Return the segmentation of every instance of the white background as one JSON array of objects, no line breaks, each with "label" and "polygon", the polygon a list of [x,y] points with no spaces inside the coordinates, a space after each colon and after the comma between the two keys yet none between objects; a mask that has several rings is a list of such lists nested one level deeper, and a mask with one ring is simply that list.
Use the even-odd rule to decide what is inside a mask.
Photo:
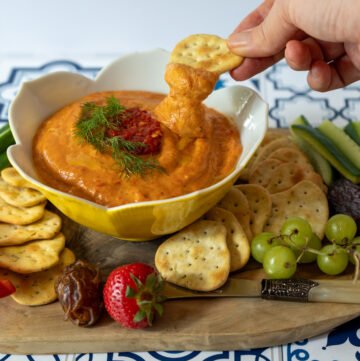
[{"label": "white background", "polygon": [[256,0],[0,0],[0,56],[31,56],[51,53],[54,57],[75,54],[88,54],[95,55],[116,54],[132,51],[150,49],[159,47],[171,50],[177,41],[193,33],[211,33],[226,37],[230,34],[239,22],[245,16],[262,1]]}]

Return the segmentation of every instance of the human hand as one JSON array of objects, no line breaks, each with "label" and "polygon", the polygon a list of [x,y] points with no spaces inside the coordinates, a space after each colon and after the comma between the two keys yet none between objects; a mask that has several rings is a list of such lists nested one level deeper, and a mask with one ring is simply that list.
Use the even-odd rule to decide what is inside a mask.
[{"label": "human hand", "polygon": [[316,91],[326,91],[343,87],[360,79],[360,24],[358,17],[360,10],[360,0],[266,0],[242,21],[228,39],[228,46],[235,53],[245,57],[244,63],[230,73],[235,80],[245,80],[258,73],[285,57],[288,64],[292,69],[308,71],[308,85]]}]

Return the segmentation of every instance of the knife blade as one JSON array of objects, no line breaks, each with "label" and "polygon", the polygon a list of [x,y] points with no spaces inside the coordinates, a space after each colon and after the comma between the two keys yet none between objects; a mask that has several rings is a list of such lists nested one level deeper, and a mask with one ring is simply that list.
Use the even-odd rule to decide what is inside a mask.
[{"label": "knife blade", "polygon": [[203,292],[193,291],[182,287],[176,286],[168,282],[164,282],[164,287],[162,293],[168,300],[175,299],[198,298],[245,297],[259,297],[270,300],[278,300],[304,302],[322,302],[349,303],[360,304],[360,283],[355,283],[350,280],[320,280],[298,279],[268,280],[269,279],[257,280],[252,280],[229,278],[227,282],[219,289],[209,292]]}]

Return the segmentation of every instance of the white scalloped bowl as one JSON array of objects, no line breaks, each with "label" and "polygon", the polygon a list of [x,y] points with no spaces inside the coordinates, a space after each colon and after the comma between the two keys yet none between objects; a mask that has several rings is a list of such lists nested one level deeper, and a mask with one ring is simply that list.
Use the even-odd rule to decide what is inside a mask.
[{"label": "white scalloped bowl", "polygon": [[62,212],[74,221],[92,229],[118,238],[135,241],[152,239],[180,230],[200,217],[220,200],[235,182],[239,174],[259,145],[265,134],[267,127],[267,104],[251,89],[239,86],[226,88],[215,91],[206,99],[205,104],[234,119],[240,131],[243,151],[232,173],[219,182],[209,187],[185,195],[163,200],[134,203],[108,208],[95,203],[57,190],[41,182],[34,168],[32,157],[32,143],[37,130],[43,121],[62,107],[93,92],[112,90],[140,90],[167,93],[168,87],[164,80],[165,68],[169,58],[169,53],[163,50],[155,50],[150,52],[134,53],[120,57],[100,72],[94,81],[78,74],[67,72],[58,72],[49,74],[23,84],[11,106],[9,116],[11,129],[17,144],[8,149],[8,156],[12,165],[21,175],[38,189]]}]

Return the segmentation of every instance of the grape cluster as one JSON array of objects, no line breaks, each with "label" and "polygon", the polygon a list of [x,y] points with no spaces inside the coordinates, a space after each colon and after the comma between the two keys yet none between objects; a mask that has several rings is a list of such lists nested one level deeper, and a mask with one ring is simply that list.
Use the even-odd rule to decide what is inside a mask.
[{"label": "grape cluster", "polygon": [[355,273],[356,278],[359,271],[360,251],[360,237],[355,237],[357,232],[357,226],[355,221],[350,216],[342,214],[338,214],[331,217],[326,224],[324,244],[320,238],[313,232],[311,226],[307,220],[299,217],[289,217],[283,224],[280,231],[280,236],[270,232],[264,232],[254,237],[251,243],[251,253],[254,259],[263,265],[264,270],[269,278],[280,279],[285,279],[293,276],[299,263],[311,263],[316,261],[319,268],[323,273],[330,275],[337,275],[343,272],[347,268],[349,261],[355,265],[356,272]]}]

